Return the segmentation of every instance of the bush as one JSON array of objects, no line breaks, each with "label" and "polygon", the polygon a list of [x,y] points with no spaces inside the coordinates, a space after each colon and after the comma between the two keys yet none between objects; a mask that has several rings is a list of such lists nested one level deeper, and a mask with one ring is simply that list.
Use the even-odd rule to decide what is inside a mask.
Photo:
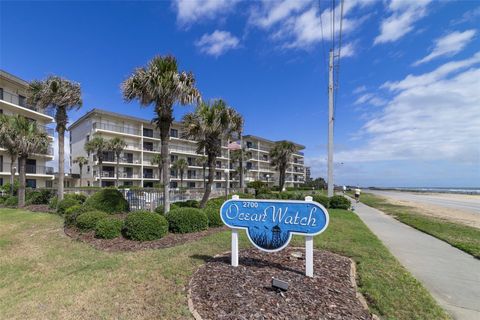
[{"label": "bush", "polygon": [[256,199],[278,199],[278,194],[270,193],[266,193],[268,194],[258,194],[256,197]]},{"label": "bush", "polygon": [[164,211],[164,207],[165,206],[161,205],[157,207],[156,207],[154,211],[156,213],[161,214],[165,213],[162,211]]},{"label": "bush", "polygon": [[4,204],[5,200],[9,197],[7,196],[0,196],[0,204]]},{"label": "bush", "polygon": [[101,219],[96,223],[95,230],[95,236],[99,238],[108,239],[112,239],[120,236],[122,231],[123,223],[123,221],[113,217],[107,217],[102,219]]},{"label": "bush", "polygon": [[164,236],[168,233],[168,222],[164,216],[146,211],[137,211],[129,214],[126,218],[124,224],[124,232],[127,237],[133,240],[142,241],[148,241],[162,238]]},{"label": "bush", "polygon": [[[1,186],[0,185],[0,190],[4,192],[5,193],[10,194],[11,183],[9,182],[8,182]],[[17,195],[19,186],[19,182],[16,178],[14,181],[13,188],[13,194],[16,195]]]},{"label": "bush", "polygon": [[304,200],[305,197],[304,197],[302,193],[294,192],[280,192],[278,196],[279,199],[290,200]]},{"label": "bush", "polygon": [[188,207],[194,208],[198,208],[199,206],[199,202],[196,200],[189,200],[185,201],[177,202],[173,203],[177,208]]},{"label": "bush", "polygon": [[70,194],[65,194],[64,198],[67,198],[74,199],[78,201],[83,204],[86,200],[87,198],[88,197],[83,194],[77,194],[74,193]]},{"label": "bush", "polygon": [[8,196],[4,202],[4,206],[10,207],[14,207],[18,206],[18,197],[16,196]]},{"label": "bush", "polygon": [[213,198],[208,200],[206,203],[205,208],[215,208],[220,209],[221,205],[225,202],[225,198],[223,197],[216,197],[218,198]]},{"label": "bush", "polygon": [[220,212],[219,209],[213,208],[206,208],[203,210],[206,215],[208,219],[208,226],[211,227],[219,227],[224,225],[224,224],[220,216]]},{"label": "bush", "polygon": [[66,210],[71,207],[78,205],[81,205],[81,202],[78,200],[71,197],[67,197],[62,200],[58,202],[57,207],[57,214],[62,215],[64,215]]},{"label": "bush", "polygon": [[49,201],[49,208],[52,209],[56,209],[57,207],[58,202],[58,198],[57,196],[53,196]]},{"label": "bush", "polygon": [[26,197],[26,204],[29,205],[48,204],[50,199],[53,195],[53,190],[49,189],[41,189],[37,190],[27,190]]},{"label": "bush", "polygon": [[340,195],[336,195],[332,197],[331,197],[329,201],[329,207],[333,209],[343,209],[347,210],[351,207],[351,203],[350,202],[346,197]]},{"label": "bush", "polygon": [[181,208],[172,210],[168,213],[166,217],[168,221],[169,225],[169,231],[176,233],[187,233],[204,230],[208,228],[209,222],[208,218],[204,211],[199,209],[191,208]]},{"label": "bush", "polygon": [[326,196],[318,194],[312,196],[313,200],[313,201],[317,202],[321,204],[326,208],[329,208],[329,198]]},{"label": "bush", "polygon": [[94,229],[98,221],[108,216],[108,214],[104,212],[96,210],[94,211],[89,211],[79,214],[76,219],[76,225],[79,229],[84,230],[89,230]]},{"label": "bush", "polygon": [[90,207],[109,213],[127,212],[129,209],[128,201],[124,198],[121,192],[116,189],[111,188],[107,188],[97,192],[87,199],[85,203]]},{"label": "bush", "polygon": [[90,211],[94,211],[93,209],[83,205],[78,204],[73,206],[66,209],[64,215],[64,225],[68,227],[68,226],[72,226],[76,224],[76,220],[79,215],[86,212]]}]

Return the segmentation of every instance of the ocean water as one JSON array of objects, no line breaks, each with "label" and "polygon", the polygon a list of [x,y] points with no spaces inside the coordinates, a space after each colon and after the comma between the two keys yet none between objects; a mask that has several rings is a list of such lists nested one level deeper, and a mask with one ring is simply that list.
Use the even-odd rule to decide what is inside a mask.
[{"label": "ocean water", "polygon": [[408,191],[415,192],[423,192],[444,193],[450,193],[467,194],[471,194],[480,195],[480,187],[478,188],[457,188],[437,187],[394,187],[390,188],[379,188],[377,189],[390,190]]}]

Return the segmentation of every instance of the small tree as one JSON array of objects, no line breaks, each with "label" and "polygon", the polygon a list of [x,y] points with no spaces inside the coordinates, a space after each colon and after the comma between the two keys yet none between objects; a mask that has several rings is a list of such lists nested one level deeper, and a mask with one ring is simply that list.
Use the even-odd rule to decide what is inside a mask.
[{"label": "small tree", "polygon": [[102,185],[103,163],[104,156],[104,152],[108,151],[108,142],[103,137],[99,136],[95,136],[95,137],[86,143],[85,142],[84,148],[86,152],[90,153],[95,154],[95,155],[97,159],[100,171],[99,178],[99,182],[100,188]]},{"label": "small tree", "polygon": [[204,207],[210,195],[214,179],[216,158],[221,155],[221,138],[223,137],[228,139],[238,128],[234,126],[234,122],[232,122],[232,118],[236,111],[231,108],[222,100],[215,100],[211,103],[207,103],[203,102],[198,105],[195,112],[186,114],[183,119],[185,126],[183,137],[189,139],[193,139],[197,141],[197,153],[202,154],[205,150],[209,171],[207,185],[205,192],[200,204],[201,209]]},{"label": "small tree", "polygon": [[297,151],[295,144],[289,141],[277,141],[273,147],[270,151],[269,154],[271,161],[271,165],[275,167],[275,169],[279,171],[279,187],[280,191],[283,191],[288,163],[293,153]]},{"label": "small tree", "polygon": [[153,165],[157,165],[158,167],[158,173],[159,181],[159,185],[163,185],[162,173],[163,165],[163,157],[160,155],[162,154],[155,154],[152,159],[151,162]]},{"label": "small tree", "polygon": [[108,147],[109,151],[111,151],[115,154],[116,162],[116,186],[118,189],[119,183],[119,166],[120,158],[121,154],[127,145],[125,141],[120,138],[116,137],[108,141]]},{"label": "small tree", "polygon": [[10,193],[13,197],[14,193],[15,172],[14,165],[17,160],[19,151],[18,148],[18,141],[20,138],[15,132],[15,125],[13,117],[2,114],[0,114],[0,147],[5,148],[8,154],[9,154],[11,163],[10,168]]},{"label": "small tree", "polygon": [[83,166],[88,164],[88,159],[82,156],[78,156],[73,160],[73,164],[74,163],[78,164],[79,168],[80,182],[80,187],[82,187],[82,180],[83,170]]},{"label": "small tree", "polygon": [[62,201],[64,193],[64,136],[68,120],[68,111],[80,108],[82,104],[80,84],[57,76],[51,76],[42,81],[32,81],[29,85],[27,102],[32,105],[40,109],[52,109],[55,113],[56,130],[58,134],[58,164],[59,168],[58,183],[58,199]]},{"label": "small tree", "polygon": [[185,159],[181,158],[183,159],[179,159],[173,163],[172,168],[173,169],[177,171],[179,173],[181,182],[180,183],[180,187],[183,187],[183,179],[185,170],[188,168],[188,163]]}]

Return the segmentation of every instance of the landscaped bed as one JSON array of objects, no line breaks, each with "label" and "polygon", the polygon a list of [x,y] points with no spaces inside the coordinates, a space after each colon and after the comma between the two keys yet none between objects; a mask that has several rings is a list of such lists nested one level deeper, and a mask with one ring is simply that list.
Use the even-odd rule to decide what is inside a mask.
[{"label": "landscaped bed", "polygon": [[90,244],[97,249],[109,252],[122,251],[135,251],[147,249],[156,249],[167,248],[198,240],[202,238],[213,234],[219,232],[227,230],[227,227],[219,227],[192,233],[180,234],[170,233],[160,239],[149,241],[143,241],[143,242],[127,239],[123,237],[118,237],[111,239],[104,239],[95,237],[95,231],[82,232],[73,227],[70,228],[65,228],[65,233],[71,238]]},{"label": "landscaped bed", "polygon": [[[196,318],[209,319],[342,319],[372,319],[367,306],[358,298],[354,274],[352,267],[353,262],[348,258],[326,251],[314,250],[314,278],[309,278],[304,275],[305,263],[303,248],[289,248],[280,252],[267,254],[256,249],[241,250],[238,267],[231,267],[229,253],[218,256],[208,261],[196,271],[190,283],[189,301],[191,309]],[[288,290],[284,292],[275,289],[271,287],[272,277],[289,282]]]}]

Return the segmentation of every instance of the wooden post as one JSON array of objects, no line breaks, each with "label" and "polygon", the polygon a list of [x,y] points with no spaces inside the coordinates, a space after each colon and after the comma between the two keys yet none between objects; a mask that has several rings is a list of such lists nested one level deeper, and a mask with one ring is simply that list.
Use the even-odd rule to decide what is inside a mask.
[{"label": "wooden post", "polygon": [[[307,277],[313,277],[313,236],[305,236],[305,273]],[[307,196],[306,198],[305,196],[305,201],[310,202],[314,200],[311,196]]]},{"label": "wooden post", "polygon": [[[231,245],[231,264],[233,267],[237,267],[239,258],[238,257],[239,253],[238,244],[238,233],[239,229],[232,228]],[[231,200],[239,200],[239,196],[237,195],[233,195]]]}]

